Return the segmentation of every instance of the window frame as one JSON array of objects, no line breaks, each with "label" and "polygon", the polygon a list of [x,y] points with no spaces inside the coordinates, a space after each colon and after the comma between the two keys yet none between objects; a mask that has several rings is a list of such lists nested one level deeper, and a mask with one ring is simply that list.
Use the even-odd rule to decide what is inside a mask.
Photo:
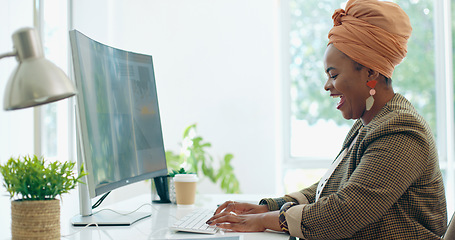
[{"label": "window frame", "polygon": [[[53,103],[55,106],[57,114],[56,118],[56,139],[45,139],[46,128],[46,124],[44,120],[46,118],[47,110],[49,105],[35,107],[33,111],[34,119],[34,154],[38,156],[46,155],[46,158],[52,160],[67,161],[69,160],[74,161],[76,160],[74,135],[74,114],[72,110],[74,107],[74,98],[69,98],[65,100]],[[41,36],[43,48],[46,46],[46,42],[50,40],[46,38],[46,25],[45,16],[46,12],[45,8],[52,6],[49,1],[43,0],[33,0],[34,10],[34,26]],[[60,66],[66,72],[68,77],[71,79],[72,74],[71,61],[71,57],[69,45],[69,35],[67,34],[66,39],[68,40],[66,49],[67,51],[67,62],[66,66]],[[66,0],[66,6],[67,20],[65,26],[67,33],[72,25],[70,21],[71,17],[70,13],[72,1],[70,0]],[[56,141],[57,147],[55,155],[49,155],[46,151],[46,144],[52,141]]]}]

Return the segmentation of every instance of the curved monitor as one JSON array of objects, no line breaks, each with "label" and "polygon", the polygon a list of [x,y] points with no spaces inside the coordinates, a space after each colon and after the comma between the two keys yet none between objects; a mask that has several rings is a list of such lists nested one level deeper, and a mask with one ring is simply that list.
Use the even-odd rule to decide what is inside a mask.
[{"label": "curved monitor", "polygon": [[152,56],[125,51],[102,44],[89,38],[76,30],[71,30],[70,34],[75,80],[78,93],[76,106],[79,151],[87,172],[87,183],[89,194],[91,198],[129,184],[167,174],[167,170],[154,72]]}]

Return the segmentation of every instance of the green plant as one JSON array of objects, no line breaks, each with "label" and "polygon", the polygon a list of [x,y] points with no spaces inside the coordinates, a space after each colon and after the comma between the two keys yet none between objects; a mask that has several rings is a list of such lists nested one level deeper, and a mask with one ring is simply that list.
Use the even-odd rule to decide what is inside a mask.
[{"label": "green plant", "polygon": [[187,172],[183,167],[181,168],[177,171],[175,170],[171,170],[171,172],[169,174],[170,177],[175,177],[176,174],[195,174],[192,172]]},{"label": "green plant", "polygon": [[166,157],[169,170],[170,169],[181,169],[183,165],[189,172],[193,172],[199,175],[201,173],[206,177],[210,179],[211,182],[215,183],[219,182],[221,189],[228,193],[240,193],[240,189],[239,182],[236,177],[231,162],[233,158],[233,155],[229,153],[224,155],[219,164],[218,168],[216,168],[214,158],[208,151],[211,146],[210,142],[204,142],[203,138],[197,134],[196,128],[196,124],[192,124],[185,129],[183,135],[182,147],[179,155],[171,151],[166,151]]},{"label": "green plant", "polygon": [[81,165],[79,176],[76,177],[73,170],[76,163],[72,162],[60,162],[56,161],[48,164],[43,158],[25,156],[22,158],[10,158],[4,165],[0,165],[0,172],[3,176],[3,184],[9,193],[11,198],[16,196],[23,200],[44,200],[55,199],[56,197],[68,192],[76,187],[76,185],[85,174]]}]

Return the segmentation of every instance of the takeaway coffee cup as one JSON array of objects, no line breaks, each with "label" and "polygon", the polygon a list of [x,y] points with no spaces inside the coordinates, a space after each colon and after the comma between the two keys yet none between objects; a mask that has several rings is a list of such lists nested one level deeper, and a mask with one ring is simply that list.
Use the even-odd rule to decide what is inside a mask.
[{"label": "takeaway coffee cup", "polygon": [[198,179],[196,174],[176,174],[174,178],[174,179],[176,198],[177,205],[193,205],[195,202],[196,191],[196,187]]}]

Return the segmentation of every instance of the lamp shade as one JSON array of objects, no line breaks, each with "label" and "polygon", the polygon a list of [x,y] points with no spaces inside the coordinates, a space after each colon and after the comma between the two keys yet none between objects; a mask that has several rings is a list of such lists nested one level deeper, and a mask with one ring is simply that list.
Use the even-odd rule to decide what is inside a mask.
[{"label": "lamp shade", "polygon": [[42,47],[37,32],[32,28],[21,28],[13,34],[13,45],[17,52],[16,56],[19,64],[13,72],[6,86],[4,98],[4,110],[12,110],[36,106],[56,101],[75,95],[76,91],[74,85],[64,72],[54,64],[44,58]]}]

